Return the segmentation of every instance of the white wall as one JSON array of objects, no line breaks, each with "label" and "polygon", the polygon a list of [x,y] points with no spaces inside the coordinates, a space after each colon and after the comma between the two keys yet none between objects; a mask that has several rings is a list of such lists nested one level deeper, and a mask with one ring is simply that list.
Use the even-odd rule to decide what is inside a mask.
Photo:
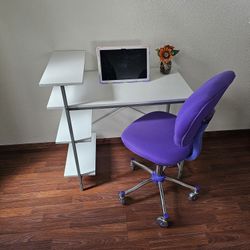
[{"label": "white wall", "polygon": [[[46,111],[46,105],[51,90],[37,87],[39,80],[49,57],[50,52],[54,50],[83,49],[87,51],[87,69],[96,69],[95,47],[97,44],[122,43],[139,43],[148,44],[151,48],[151,65],[155,66],[159,63],[154,49],[167,43],[173,44],[182,51],[175,58],[184,77],[193,89],[197,88],[202,82],[217,72],[227,69],[234,69],[237,75],[237,79],[226,94],[217,109],[217,113],[210,126],[210,130],[222,130],[250,128],[250,0],[109,0],[0,0],[0,137],[0,144],[7,144],[54,141],[60,114],[56,111]],[[99,135],[104,137],[117,136],[119,132],[130,120],[135,118],[134,114],[124,109],[123,113],[114,115],[114,120],[107,120],[98,125]]]}]

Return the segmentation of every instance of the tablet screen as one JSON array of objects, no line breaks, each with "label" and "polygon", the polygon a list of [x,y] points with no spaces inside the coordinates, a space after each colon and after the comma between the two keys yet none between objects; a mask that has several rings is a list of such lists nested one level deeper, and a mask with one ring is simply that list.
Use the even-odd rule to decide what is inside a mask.
[{"label": "tablet screen", "polygon": [[115,82],[134,81],[138,81],[149,80],[148,63],[148,48],[117,48],[113,49],[99,49],[99,71],[101,82]]}]

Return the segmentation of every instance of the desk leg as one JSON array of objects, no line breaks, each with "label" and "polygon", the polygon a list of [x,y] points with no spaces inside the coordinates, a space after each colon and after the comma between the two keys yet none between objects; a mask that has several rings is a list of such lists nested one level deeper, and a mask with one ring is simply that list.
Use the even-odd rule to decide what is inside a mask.
[{"label": "desk leg", "polygon": [[138,112],[144,115],[146,114],[146,113],[134,107],[130,106],[129,107],[129,108]]},{"label": "desk leg", "polygon": [[168,112],[169,114],[170,110],[170,105],[172,104],[166,104],[166,112]]},{"label": "desk leg", "polygon": [[79,178],[80,184],[80,190],[83,191],[83,183],[81,174],[80,169],[79,161],[77,152],[75,140],[73,131],[71,119],[68,105],[67,98],[64,86],[60,86],[63,100],[65,111],[67,119],[68,126],[70,134],[71,141],[74,155],[77,172]]}]

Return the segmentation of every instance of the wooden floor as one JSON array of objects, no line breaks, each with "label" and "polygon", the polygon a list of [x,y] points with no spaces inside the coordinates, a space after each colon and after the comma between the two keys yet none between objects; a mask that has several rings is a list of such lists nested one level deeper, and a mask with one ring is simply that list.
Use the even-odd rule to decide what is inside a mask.
[{"label": "wooden floor", "polygon": [[[155,185],[151,184],[131,195],[130,205],[122,207],[117,198],[117,192],[130,187],[148,176],[146,172],[139,170],[132,172],[129,166],[130,158],[134,156],[119,143],[101,144],[97,145],[97,176],[85,178],[86,190],[80,193],[77,178],[64,178],[63,173],[67,147],[63,145],[45,144],[0,148],[0,249],[138,249],[250,249],[250,132],[245,132],[232,134],[226,133],[216,133],[205,137],[203,151],[200,157],[195,162],[186,162],[183,180],[188,183],[201,185],[202,191],[198,201],[192,202],[187,199],[188,190],[170,183],[165,183],[166,198],[172,222],[171,228],[165,229],[159,228],[155,222],[155,218],[161,214],[159,195]],[[171,176],[176,176],[176,168],[171,168],[167,173]]]}]

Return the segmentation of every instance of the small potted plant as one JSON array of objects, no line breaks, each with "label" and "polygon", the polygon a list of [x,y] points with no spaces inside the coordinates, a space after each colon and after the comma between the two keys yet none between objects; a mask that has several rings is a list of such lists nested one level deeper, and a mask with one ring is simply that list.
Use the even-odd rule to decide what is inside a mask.
[{"label": "small potted plant", "polygon": [[164,74],[169,74],[171,70],[172,61],[171,63],[171,61],[173,58],[179,51],[174,49],[176,47],[169,45],[165,45],[165,46],[161,48],[157,48],[156,50],[160,59],[160,72]]}]

